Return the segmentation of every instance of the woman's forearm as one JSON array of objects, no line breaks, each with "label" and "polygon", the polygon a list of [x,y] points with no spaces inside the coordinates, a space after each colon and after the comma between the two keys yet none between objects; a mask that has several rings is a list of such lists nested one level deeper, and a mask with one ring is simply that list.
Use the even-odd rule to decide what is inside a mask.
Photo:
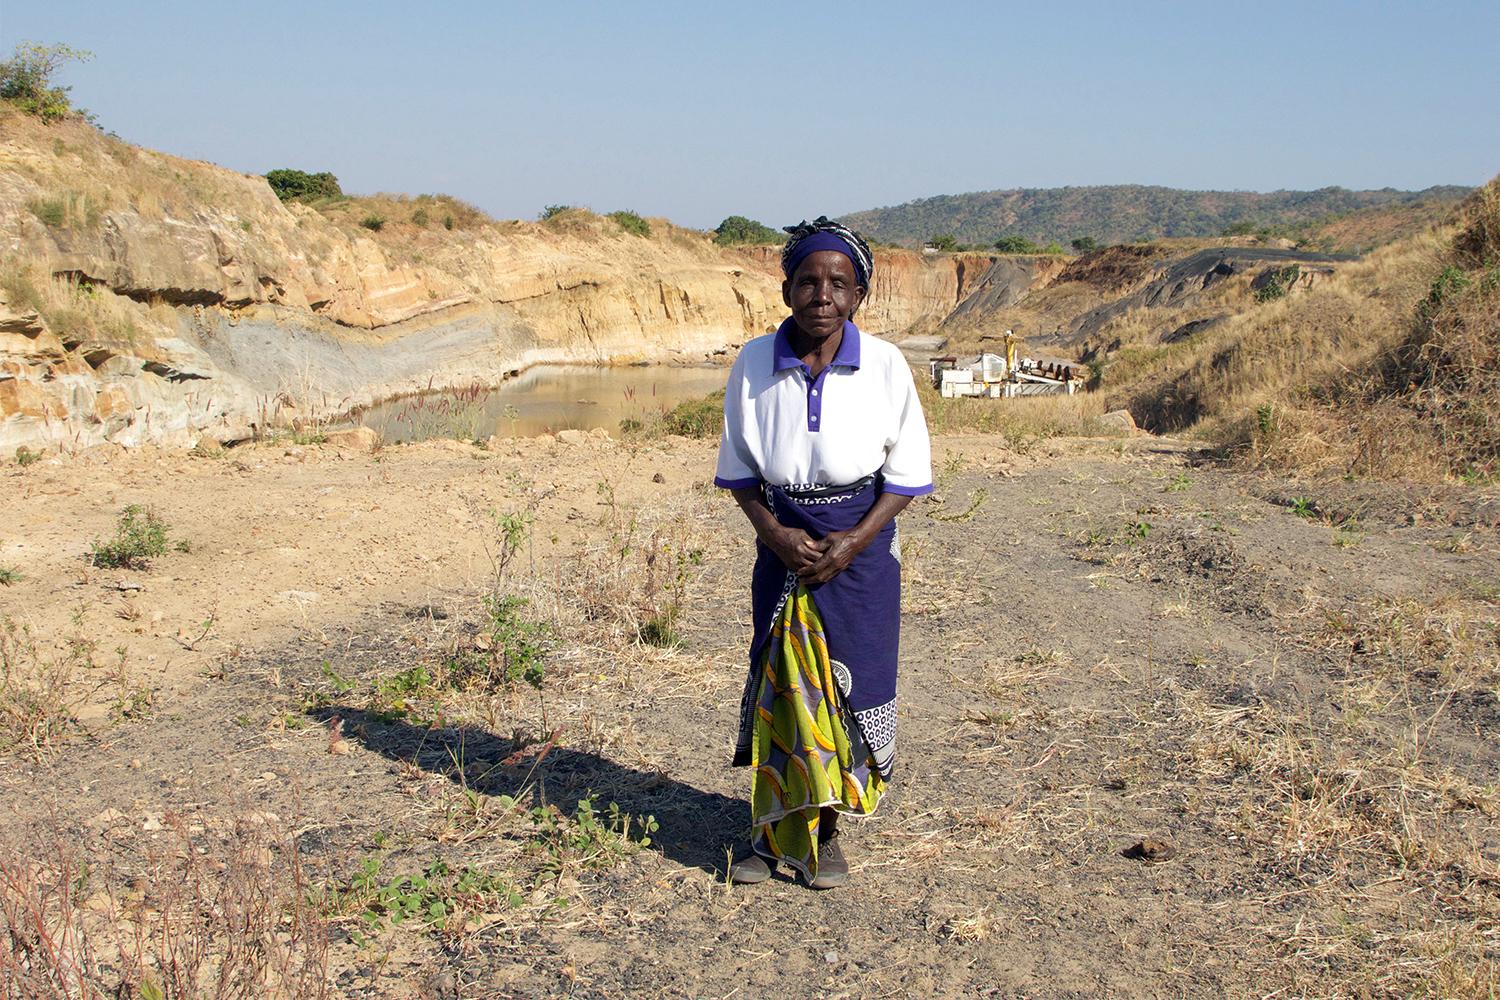
[{"label": "woman's forearm", "polygon": [[861,549],[868,545],[886,525],[910,504],[912,497],[906,495],[887,492],[882,492],[861,520],[850,532]]},{"label": "woman's forearm", "polygon": [[732,495],[742,511],[751,524],[761,542],[770,546],[774,536],[782,526],[763,501],[760,487],[747,487],[731,490]]}]

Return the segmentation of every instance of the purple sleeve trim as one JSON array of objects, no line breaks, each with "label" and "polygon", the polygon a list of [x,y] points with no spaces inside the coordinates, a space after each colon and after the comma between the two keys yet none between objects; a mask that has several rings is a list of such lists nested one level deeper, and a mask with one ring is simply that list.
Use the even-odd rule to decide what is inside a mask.
[{"label": "purple sleeve trim", "polygon": [[756,487],[760,485],[762,481],[757,478],[733,479],[726,479],[722,477],[716,476],[713,481],[715,486],[722,488],[731,490]]},{"label": "purple sleeve trim", "polygon": [[882,485],[882,492],[912,497],[917,497],[932,493],[935,487],[931,484],[915,487],[898,486],[887,482]]}]

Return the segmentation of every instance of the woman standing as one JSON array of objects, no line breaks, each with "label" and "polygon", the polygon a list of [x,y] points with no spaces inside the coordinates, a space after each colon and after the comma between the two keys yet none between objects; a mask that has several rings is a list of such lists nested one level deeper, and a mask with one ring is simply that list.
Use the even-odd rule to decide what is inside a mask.
[{"label": "woman standing", "polygon": [[838,814],[871,815],[877,806],[894,766],[900,599],[900,554],[894,518],[913,498],[932,491],[929,438],[910,369],[896,347],[859,332],[852,319],[868,293],[873,264],[869,247],[855,232],[822,217],[792,228],[782,254],[783,298],[792,314],[775,333],[747,342],[730,372],[715,483],[730,490],[757,534],[757,556],[752,579],[754,633],[734,764],[753,767],[751,804],[753,829],[750,849],[731,865],[730,878],[743,884],[763,881],[784,862],[817,889],[845,884],[849,867],[839,844]]}]

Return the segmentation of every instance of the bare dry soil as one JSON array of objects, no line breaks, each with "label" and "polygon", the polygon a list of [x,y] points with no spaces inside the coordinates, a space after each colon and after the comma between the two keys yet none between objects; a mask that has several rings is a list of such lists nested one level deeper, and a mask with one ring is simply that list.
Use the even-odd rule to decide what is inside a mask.
[{"label": "bare dry soil", "polygon": [[[749,532],[730,501],[708,488],[711,442],[521,442],[493,452],[442,442],[364,453],[264,444],[203,459],[133,452],[0,471],[0,565],[20,575],[0,592],[0,615],[31,630],[32,646],[10,652],[13,677],[75,659],[63,727],[39,747],[13,746],[0,769],[0,923],[39,909],[93,937],[99,981],[201,975],[197,996],[216,996],[213,972],[248,962],[218,953],[257,934],[240,912],[264,912],[259,994],[355,997],[1495,997],[1500,956],[1500,496],[1474,488],[1297,482],[1223,470],[1169,439],[1003,444],[992,438],[941,438],[939,489],[900,520],[906,576],[898,783],[876,817],[849,828],[852,884],[819,894],[783,877],[753,888],[724,884],[725,855],[747,832],[747,774],[727,768],[748,635]],[[85,555],[129,503],[149,505],[186,546],[137,571],[90,568]],[[541,649],[542,686],[459,677],[518,636]],[[480,595],[495,588],[529,601],[498,638]],[[12,923],[12,965],[0,970],[0,996],[23,996]]]}]

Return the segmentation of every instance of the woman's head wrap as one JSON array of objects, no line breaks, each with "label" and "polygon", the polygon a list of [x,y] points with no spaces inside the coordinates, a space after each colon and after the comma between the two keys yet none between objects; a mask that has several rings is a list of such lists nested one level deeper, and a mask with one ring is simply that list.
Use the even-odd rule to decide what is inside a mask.
[{"label": "woman's head wrap", "polygon": [[782,268],[786,277],[790,278],[804,259],[812,253],[824,250],[836,251],[848,257],[854,265],[858,286],[868,289],[873,272],[873,258],[868,244],[854,231],[838,223],[830,221],[826,216],[821,216],[811,223],[804,221],[795,226],[783,227],[790,235],[782,253]]}]

